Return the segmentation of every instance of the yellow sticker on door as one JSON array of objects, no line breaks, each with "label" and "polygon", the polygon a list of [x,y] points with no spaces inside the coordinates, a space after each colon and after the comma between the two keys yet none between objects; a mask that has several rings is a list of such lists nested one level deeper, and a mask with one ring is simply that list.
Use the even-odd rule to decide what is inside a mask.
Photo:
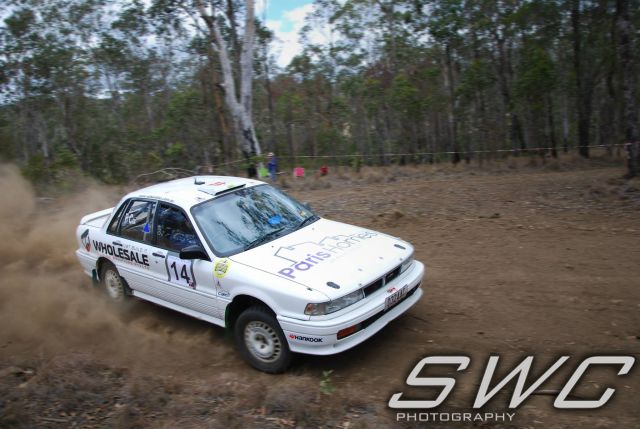
[{"label": "yellow sticker on door", "polygon": [[221,278],[225,276],[228,273],[231,263],[230,259],[224,258],[216,261],[214,265],[214,274],[217,278]]}]

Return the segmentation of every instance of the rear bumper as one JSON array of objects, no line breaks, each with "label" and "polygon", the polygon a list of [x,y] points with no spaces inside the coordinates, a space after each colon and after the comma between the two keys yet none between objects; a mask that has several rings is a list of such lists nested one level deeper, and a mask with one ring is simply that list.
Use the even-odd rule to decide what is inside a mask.
[{"label": "rear bumper", "polygon": [[96,268],[96,264],[97,258],[88,253],[81,249],[77,249],[75,253],[77,258],[83,269],[86,274],[91,277],[93,272]]},{"label": "rear bumper", "polygon": [[[351,311],[331,319],[303,321],[280,316],[278,319],[288,341],[290,349],[295,352],[317,355],[326,355],[335,354],[356,346],[372,336],[393,320],[413,306],[421,297],[423,293],[421,285],[425,270],[424,265],[417,260],[408,271],[373,295],[366,303]],[[385,311],[385,300],[390,294],[387,289],[392,288],[399,290],[406,285],[409,291],[402,301]],[[363,327],[359,331],[342,339],[337,340],[337,334],[340,330],[348,328],[359,324]]]}]

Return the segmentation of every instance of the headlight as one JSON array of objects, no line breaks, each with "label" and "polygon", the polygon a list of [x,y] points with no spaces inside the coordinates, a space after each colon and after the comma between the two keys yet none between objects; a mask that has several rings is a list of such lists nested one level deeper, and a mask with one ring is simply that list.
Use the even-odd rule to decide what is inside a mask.
[{"label": "headlight", "polygon": [[305,308],[305,315],[324,315],[339,311],[340,310],[355,303],[364,298],[364,293],[362,289],[359,289],[355,291],[335,300],[322,303],[309,303]]}]

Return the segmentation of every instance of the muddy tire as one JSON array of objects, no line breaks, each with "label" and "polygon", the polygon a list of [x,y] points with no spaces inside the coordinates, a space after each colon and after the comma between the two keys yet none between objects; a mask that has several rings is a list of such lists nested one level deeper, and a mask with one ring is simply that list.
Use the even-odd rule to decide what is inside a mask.
[{"label": "muddy tire", "polygon": [[114,302],[122,302],[128,297],[128,287],[124,279],[119,274],[115,266],[110,263],[105,263],[101,270],[100,277],[100,283],[108,298]]},{"label": "muddy tire", "polygon": [[236,343],[243,357],[250,365],[259,370],[268,373],[280,373],[285,371],[291,363],[291,352],[283,332],[277,320],[269,310],[262,306],[255,306],[249,308],[240,314],[235,324],[234,333]]}]

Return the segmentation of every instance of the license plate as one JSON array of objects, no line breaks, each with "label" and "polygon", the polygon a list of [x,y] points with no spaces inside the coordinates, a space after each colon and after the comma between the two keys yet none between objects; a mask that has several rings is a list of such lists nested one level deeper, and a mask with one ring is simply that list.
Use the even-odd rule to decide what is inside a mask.
[{"label": "license plate", "polygon": [[395,292],[391,295],[386,298],[385,303],[385,310],[386,310],[392,307],[400,301],[407,294],[408,290],[408,285],[405,285],[399,290]]}]

